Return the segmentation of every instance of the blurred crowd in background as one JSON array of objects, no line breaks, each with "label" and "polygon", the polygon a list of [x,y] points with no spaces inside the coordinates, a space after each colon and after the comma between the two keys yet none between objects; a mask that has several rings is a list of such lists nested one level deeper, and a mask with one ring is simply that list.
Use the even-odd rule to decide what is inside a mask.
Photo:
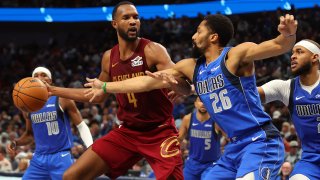
[{"label": "blurred crowd in background", "polygon": [[[25,123],[21,113],[13,105],[11,94],[15,82],[25,77],[30,76],[33,69],[38,66],[43,65],[51,70],[53,79],[56,86],[73,87],[83,87],[86,77],[97,77],[100,72],[100,65],[103,52],[116,44],[116,35],[110,24],[105,24],[104,29],[83,33],[75,32],[67,34],[63,38],[56,36],[46,36],[46,44],[40,43],[35,40],[28,43],[10,42],[0,42],[0,114],[0,171],[13,172],[24,172],[32,155],[34,145],[19,147],[16,156],[6,154],[5,145],[12,140],[19,137],[24,131]],[[158,18],[151,20],[141,20],[141,36],[163,44],[167,49],[173,61],[176,62],[184,58],[190,57],[192,48],[191,38],[204,15],[200,14],[197,18],[164,19]],[[278,33],[277,28],[279,16],[285,14],[282,10],[267,12],[251,14],[235,15],[230,16],[235,27],[235,35],[228,45],[233,46],[245,41],[249,41],[257,43],[276,37]],[[269,113],[275,125],[281,132],[285,146],[286,154],[284,167],[280,174],[286,174],[301,157],[300,141],[297,137],[295,128],[291,122],[288,110],[279,101],[264,105],[265,111]],[[77,104],[83,118],[88,125],[94,140],[108,133],[112,129],[120,125],[116,115],[117,109],[117,103],[112,95],[104,103],[98,104],[81,103]],[[255,63],[256,77],[258,86],[273,79],[287,79],[291,77],[290,68],[290,51],[286,54]],[[311,9],[299,10],[290,10],[299,22],[297,41],[306,38],[315,40],[320,44],[320,15],[319,6]],[[175,103],[173,115],[178,129],[185,114],[192,112],[194,97],[180,97]],[[146,177],[152,172],[146,161],[142,160],[131,168],[129,174]],[[76,160],[85,150],[82,142],[78,135],[77,128],[73,127],[74,143],[72,154]],[[186,140],[182,145],[183,158],[188,158],[188,143]],[[18,5],[24,1],[15,0]],[[1,6],[9,1],[1,1]],[[35,7],[38,1],[34,0]],[[47,1],[54,4],[56,1]],[[68,6],[66,3],[60,6]],[[133,2],[138,4],[138,0]]]}]

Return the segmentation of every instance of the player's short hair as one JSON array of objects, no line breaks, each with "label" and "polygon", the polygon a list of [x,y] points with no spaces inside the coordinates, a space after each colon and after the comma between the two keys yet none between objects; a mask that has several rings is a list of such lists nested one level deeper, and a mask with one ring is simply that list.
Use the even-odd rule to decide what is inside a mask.
[{"label": "player's short hair", "polygon": [[112,18],[114,21],[118,8],[122,5],[133,5],[134,7],[134,4],[132,2],[128,1],[122,1],[120,2],[114,6],[114,8],[112,12]]},{"label": "player's short hair", "polygon": [[213,33],[217,33],[219,37],[219,42],[220,46],[226,46],[229,41],[230,41],[234,34],[234,27],[230,19],[227,17],[223,15],[219,14],[214,14],[216,15],[208,15],[204,17],[205,22],[206,20],[206,25]]}]

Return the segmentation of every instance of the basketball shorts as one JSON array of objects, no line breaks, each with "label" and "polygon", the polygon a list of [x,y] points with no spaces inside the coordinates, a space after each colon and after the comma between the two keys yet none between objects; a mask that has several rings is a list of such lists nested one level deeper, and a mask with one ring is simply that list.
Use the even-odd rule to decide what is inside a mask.
[{"label": "basketball shorts", "polygon": [[185,165],[183,171],[184,178],[187,180],[199,180],[203,179],[206,173],[212,168],[214,163],[212,162],[202,163],[198,161],[191,158],[189,158],[185,161]]},{"label": "basketball shorts", "polygon": [[224,153],[214,166],[207,174],[204,179],[211,180],[227,180],[232,179],[241,178],[253,171],[255,180],[269,180],[275,179],[280,169],[283,162],[284,156],[284,146],[282,140],[280,136],[271,138],[267,137],[266,133],[263,131],[258,131],[254,133],[250,133],[244,137],[236,141],[230,142],[225,148]]},{"label": "basketball shorts", "polygon": [[48,179],[57,180],[61,180],[63,176],[63,174],[73,163],[72,154],[71,156],[70,151],[63,151],[52,154],[38,154],[34,153],[33,157],[30,162],[30,164],[23,176],[22,180],[41,180]]},{"label": "basketball shorts", "polygon": [[315,179],[320,179],[320,154],[316,153],[303,152],[301,160],[296,163],[292,172],[291,175],[292,176],[296,174],[301,174],[307,177],[312,180]]},{"label": "basketball shorts", "polygon": [[103,137],[95,141],[91,149],[98,154],[106,163],[110,169],[110,173],[105,174],[113,179],[121,175],[123,175],[137,162],[144,157],[148,162],[154,171],[157,180],[166,180],[169,176],[178,179],[183,179],[182,170],[183,163],[181,156],[180,145],[177,139],[178,133],[172,121],[167,123],[163,124],[152,130],[143,132],[135,131],[123,126],[113,130]]}]

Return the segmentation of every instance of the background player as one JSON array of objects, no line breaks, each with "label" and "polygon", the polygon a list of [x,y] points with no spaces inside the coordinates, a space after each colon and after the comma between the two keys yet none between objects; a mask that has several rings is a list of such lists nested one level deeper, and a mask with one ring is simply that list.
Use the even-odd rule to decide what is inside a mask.
[{"label": "background player", "polygon": [[[35,151],[26,172],[24,173],[23,178],[27,180],[32,179],[62,179],[63,173],[70,167],[73,162],[73,159],[70,151],[73,145],[70,123],[70,118],[77,127],[84,144],[88,147],[92,144],[93,140],[90,131],[88,127],[82,119],[81,115],[74,102],[74,101],[63,98],[60,98],[56,96],[50,96],[43,108],[36,112],[30,113],[23,113],[26,121],[26,129],[23,135],[19,138],[15,140],[10,144],[7,145],[7,149],[9,153],[15,153],[16,147],[31,144],[34,140],[35,144]],[[46,67],[38,67],[33,70],[32,76],[40,79],[50,84],[52,83],[52,78],[51,73]]]},{"label": "background player", "polygon": [[[156,179],[183,179],[182,170],[182,161],[179,143],[177,139],[178,133],[174,125],[172,114],[173,105],[168,98],[166,89],[152,91],[145,93],[128,93],[116,94],[116,96],[119,107],[117,114],[118,119],[123,122],[120,128],[113,130],[103,137],[94,142],[93,146],[86,151],[70,169],[68,169],[64,175],[64,179],[91,179],[105,173],[108,176],[113,179],[123,174],[144,156],[155,172]],[[119,44],[104,53],[101,65],[101,71],[99,79],[103,81],[118,81],[144,75],[146,70],[152,71],[157,70],[162,70],[173,67],[173,63],[170,58],[165,48],[159,44],[143,38],[139,38],[140,22],[138,13],[134,5],[130,2],[124,1],[115,6],[113,13],[113,17],[112,26],[116,29]],[[51,94],[84,102],[89,101],[90,98],[84,96],[84,89],[61,88],[57,87],[48,87]],[[105,95],[94,102],[104,102]]]},{"label": "background player", "polygon": [[220,135],[218,135],[220,130],[217,126],[217,129],[213,120],[209,115],[204,105],[201,101],[199,97],[197,97],[194,103],[195,111],[183,117],[183,121],[180,127],[179,132],[179,141],[182,142],[187,136],[190,142],[189,147],[189,156],[185,163],[183,172],[184,174],[184,178],[188,180],[192,180],[203,179],[208,170],[213,167],[214,162],[218,160],[221,154],[220,147]]},{"label": "background player", "polygon": [[301,160],[296,163],[290,179],[295,180],[320,179],[320,148],[320,121],[319,100],[320,96],[319,73],[320,49],[320,45],[312,40],[306,39],[295,44],[291,58],[291,66],[292,74],[298,77],[285,81],[283,80],[274,80],[269,82],[258,88],[262,101],[269,102],[277,100],[281,101],[289,108],[292,119],[299,138],[301,140],[302,148],[302,153]]},{"label": "background player", "polygon": [[[273,39],[258,44],[247,42],[240,44],[235,47],[225,47],[233,35],[233,26],[230,19],[222,15],[207,15],[198,27],[196,32],[193,36],[194,47],[199,50],[202,55],[199,59],[186,59],[178,62],[173,69],[166,71],[152,74],[155,78],[159,78],[161,81],[152,80],[147,77],[143,77],[116,83],[103,83],[96,79],[88,79],[87,87],[94,87],[88,90],[86,95],[92,97],[92,100],[103,95],[103,91],[119,93],[149,91],[155,88],[174,86],[175,81],[171,75],[177,78],[186,78],[193,81],[197,93],[206,107],[210,115],[228,136],[232,140],[225,148],[225,152],[210,171],[205,178],[208,179],[274,179],[280,169],[284,156],[284,149],[279,131],[272,125],[270,116],[263,111],[256,85],[254,70],[254,61],[264,59],[282,54],[290,50],[294,45],[296,38],[297,22],[292,15],[281,16],[278,28],[280,35]],[[163,83],[162,80],[167,80],[172,83]]]}]

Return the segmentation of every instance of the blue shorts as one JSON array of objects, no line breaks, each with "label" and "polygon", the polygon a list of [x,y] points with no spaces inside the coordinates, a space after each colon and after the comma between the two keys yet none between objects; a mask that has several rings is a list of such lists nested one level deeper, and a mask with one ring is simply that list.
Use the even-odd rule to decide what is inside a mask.
[{"label": "blue shorts", "polygon": [[314,163],[306,161],[302,159],[296,163],[292,172],[290,176],[292,176],[296,174],[301,174],[307,177],[312,180],[315,179],[320,179],[320,168],[319,164]]},{"label": "blue shorts", "polygon": [[198,161],[191,158],[188,158],[185,163],[185,166],[183,170],[183,174],[185,179],[188,180],[198,180],[203,179],[207,172],[212,168],[214,163],[212,162],[202,163]]},{"label": "blue shorts", "polygon": [[70,151],[62,151],[57,153],[51,154],[34,154],[32,160],[31,158],[30,164],[28,168],[24,174],[22,179],[25,180],[41,180],[48,179],[57,180],[61,180],[63,176],[63,173],[73,164],[73,160]]},{"label": "blue shorts", "polygon": [[275,179],[280,169],[284,159],[284,146],[281,137],[266,138],[266,134],[262,131],[257,131],[259,132],[252,133],[239,140],[230,143],[225,147],[225,151],[221,158],[217,162],[214,166],[205,177],[205,179],[210,180],[226,180],[240,178],[251,172],[254,172],[255,180],[261,179],[262,180],[271,179]]}]

